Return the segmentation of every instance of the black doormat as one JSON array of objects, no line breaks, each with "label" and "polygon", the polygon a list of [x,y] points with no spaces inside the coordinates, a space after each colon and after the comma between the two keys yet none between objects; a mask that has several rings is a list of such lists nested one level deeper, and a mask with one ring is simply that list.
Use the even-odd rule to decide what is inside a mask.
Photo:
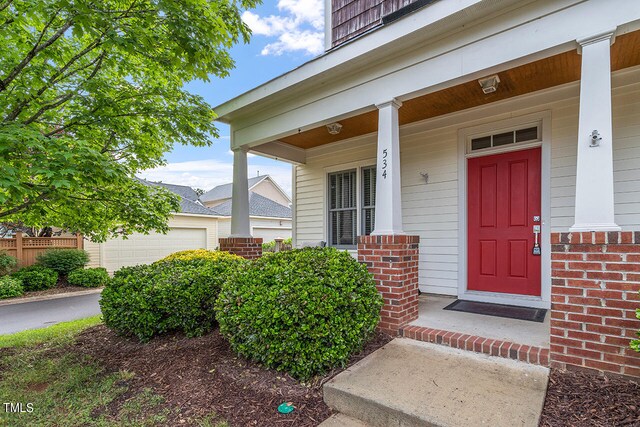
[{"label": "black doormat", "polygon": [[479,302],[463,300],[457,300],[443,309],[448,310],[477,314],[516,319],[543,323],[544,321],[547,309],[542,309],[516,306]]}]

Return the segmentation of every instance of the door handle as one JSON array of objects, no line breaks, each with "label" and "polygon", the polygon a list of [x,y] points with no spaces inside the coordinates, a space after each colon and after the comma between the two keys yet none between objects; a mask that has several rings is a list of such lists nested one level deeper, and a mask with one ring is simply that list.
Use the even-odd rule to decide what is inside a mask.
[{"label": "door handle", "polygon": [[539,225],[534,225],[533,227],[534,239],[534,246],[532,252],[532,254],[536,256],[540,256],[541,254],[541,249],[539,243],[539,235],[541,231],[541,226]]}]

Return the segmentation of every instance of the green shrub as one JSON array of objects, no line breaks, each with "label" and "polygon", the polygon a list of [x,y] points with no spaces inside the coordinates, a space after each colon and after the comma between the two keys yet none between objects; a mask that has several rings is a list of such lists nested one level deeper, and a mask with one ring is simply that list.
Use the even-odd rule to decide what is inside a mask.
[{"label": "green shrub", "polygon": [[344,365],[351,355],[361,349],[373,333],[378,322],[382,301],[372,277],[365,266],[358,263],[349,253],[331,248],[305,248],[265,255],[252,263],[250,268],[233,272],[225,283],[216,303],[216,311],[221,333],[229,340],[233,349],[240,354],[276,369],[286,371],[296,378],[304,380],[337,366]]},{"label": "green shrub", "polygon": [[96,287],[105,286],[110,279],[106,269],[104,268],[91,268],[87,269],[78,269],[69,273],[68,278],[68,283],[73,286],[92,287]]},{"label": "green shrub", "polygon": [[23,286],[21,281],[14,277],[4,276],[0,278],[0,299],[10,298],[22,295],[24,292]]},{"label": "green shrub", "polygon": [[9,254],[5,251],[0,251],[0,276],[3,276],[9,274],[16,268],[17,264],[17,259]]},{"label": "green shrub", "polygon": [[89,262],[89,257],[87,252],[81,249],[50,249],[37,256],[37,264],[53,269],[61,275],[65,276],[69,274],[71,271],[82,268]]},{"label": "green shrub", "polygon": [[239,257],[222,257],[216,261],[201,259],[165,261],[147,265],[124,268],[116,272],[103,291],[100,303],[105,324],[122,335],[133,335],[146,342],[154,336],[171,331],[182,331],[188,336],[198,336],[210,331],[215,325],[214,303],[222,284],[230,270],[246,261]]},{"label": "green shrub", "polygon": [[25,267],[19,270],[12,275],[15,278],[19,279],[22,283],[25,291],[36,291],[49,289],[56,286],[58,278],[58,274],[55,270],[39,265],[33,265],[31,266]]},{"label": "green shrub", "polygon": [[159,263],[167,261],[182,260],[192,260],[203,259],[211,261],[237,261],[243,259],[237,255],[222,251],[213,251],[202,249],[198,249],[196,250],[187,250],[175,252],[156,262]]},{"label": "green shrub", "polygon": [[[640,352],[640,339],[631,340],[630,347],[637,352]],[[640,320],[640,309],[636,309],[636,318]],[[640,336],[640,331],[637,331],[636,334],[639,338]]]}]

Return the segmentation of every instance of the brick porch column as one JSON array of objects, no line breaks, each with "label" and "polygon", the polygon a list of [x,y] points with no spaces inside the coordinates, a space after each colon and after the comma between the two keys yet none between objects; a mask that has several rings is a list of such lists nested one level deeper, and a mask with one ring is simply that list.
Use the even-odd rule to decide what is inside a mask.
[{"label": "brick porch column", "polygon": [[243,237],[231,237],[227,238],[220,238],[219,241],[220,250],[229,252],[243,257],[247,259],[255,259],[262,256],[262,248],[263,238]]},{"label": "brick porch column", "polygon": [[630,340],[636,338],[636,333],[640,328],[640,321],[636,317],[635,309],[640,307],[638,292],[640,288],[640,232],[611,232],[552,233],[552,295],[550,347],[551,366],[561,368],[579,367],[628,376],[640,377],[640,355],[629,347]]},{"label": "brick porch column", "polygon": [[373,235],[369,236],[360,236],[358,244],[358,261],[366,264],[368,269],[374,276],[378,290],[383,297],[384,305],[381,311],[381,319],[379,329],[394,336],[398,334],[400,328],[418,318],[418,270],[419,236],[395,235]]}]

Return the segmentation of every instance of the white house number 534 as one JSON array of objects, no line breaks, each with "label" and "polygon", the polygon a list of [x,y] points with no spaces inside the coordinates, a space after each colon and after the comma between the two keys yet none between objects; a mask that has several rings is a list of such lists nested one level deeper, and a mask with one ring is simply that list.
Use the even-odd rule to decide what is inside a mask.
[{"label": "white house number 534", "polygon": [[387,165],[388,167],[387,161],[386,159],[388,155],[388,151],[387,149],[383,149],[382,162],[382,176],[385,180],[387,176]]}]

